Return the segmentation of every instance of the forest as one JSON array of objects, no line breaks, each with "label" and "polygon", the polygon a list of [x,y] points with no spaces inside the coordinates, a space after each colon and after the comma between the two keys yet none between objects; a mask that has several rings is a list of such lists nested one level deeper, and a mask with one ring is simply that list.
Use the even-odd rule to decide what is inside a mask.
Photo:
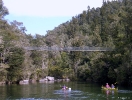
[{"label": "forest", "polygon": [[[12,22],[8,22],[4,17],[10,13],[6,7],[6,6],[2,0],[0,0],[0,82],[8,82],[15,83],[21,80],[26,79],[33,79],[38,80],[47,76],[52,76],[57,79],[61,79],[68,78],[73,81],[84,81],[100,83],[102,84],[107,82],[112,83],[117,83],[121,85],[125,85],[130,86],[132,83],[132,0],[121,0],[107,1],[107,2],[103,0],[103,5],[99,8],[91,8],[88,6],[86,11],[82,11],[82,13],[72,17],[71,20],[61,24],[53,29],[54,30],[49,30],[45,36],[37,34],[34,37],[30,34],[26,34],[26,26],[24,26],[22,22],[19,22],[15,20]],[[88,52],[86,51],[48,51],[30,50],[26,50],[25,47],[84,47],[86,46],[91,47],[110,47],[115,49],[112,51],[105,51],[107,52],[99,51]]]}]

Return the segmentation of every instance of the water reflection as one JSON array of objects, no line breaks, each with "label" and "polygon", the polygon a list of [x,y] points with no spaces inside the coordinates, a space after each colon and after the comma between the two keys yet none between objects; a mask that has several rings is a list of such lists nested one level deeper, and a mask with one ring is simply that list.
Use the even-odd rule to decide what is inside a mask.
[{"label": "water reflection", "polygon": [[115,100],[119,99],[120,100],[131,100],[132,98],[131,93],[132,95],[132,91],[128,90],[120,90],[116,91],[112,90],[102,90],[102,93],[106,95],[106,100]]},{"label": "water reflection", "polygon": [[105,93],[104,98],[106,98],[106,100],[116,100],[118,96],[118,91],[116,90],[102,90],[102,92],[104,95]]},{"label": "water reflection", "polygon": [[38,83],[43,83],[52,84],[55,82],[53,81],[42,81]]},{"label": "water reflection", "polygon": [[118,91],[112,90],[103,90],[101,91],[107,95],[107,96],[110,95],[118,94]]}]

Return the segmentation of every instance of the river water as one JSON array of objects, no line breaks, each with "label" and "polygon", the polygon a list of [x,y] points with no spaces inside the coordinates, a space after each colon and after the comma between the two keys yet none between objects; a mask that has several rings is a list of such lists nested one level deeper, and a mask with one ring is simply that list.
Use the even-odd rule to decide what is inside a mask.
[{"label": "river water", "polygon": [[[0,100],[132,100],[132,90],[129,88],[117,87],[120,89],[117,91],[107,91],[101,90],[101,86],[96,84],[87,83],[69,82],[48,82],[46,83],[36,83],[32,84],[18,85],[15,84],[11,85],[6,85],[0,86]],[[71,88],[71,91],[68,90],[64,91],[59,87],[63,85],[65,85]]]}]

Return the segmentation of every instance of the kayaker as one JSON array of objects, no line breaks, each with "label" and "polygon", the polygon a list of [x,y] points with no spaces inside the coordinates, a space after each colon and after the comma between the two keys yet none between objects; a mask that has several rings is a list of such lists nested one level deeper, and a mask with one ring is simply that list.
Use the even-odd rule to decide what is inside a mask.
[{"label": "kayaker", "polygon": [[111,83],[111,88],[115,88],[116,87],[112,84]]},{"label": "kayaker", "polygon": [[62,88],[64,90],[68,89],[69,88],[64,85]]},{"label": "kayaker", "polygon": [[110,87],[108,83],[106,83],[106,88],[110,88]]}]

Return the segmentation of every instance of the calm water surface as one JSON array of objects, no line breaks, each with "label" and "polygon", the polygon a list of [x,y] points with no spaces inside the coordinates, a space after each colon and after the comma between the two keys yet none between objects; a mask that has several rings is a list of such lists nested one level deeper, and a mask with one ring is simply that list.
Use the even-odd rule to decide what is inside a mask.
[{"label": "calm water surface", "polygon": [[[56,82],[54,83],[39,83],[23,85],[10,85],[0,86],[0,100],[132,100],[132,90],[129,88],[125,88],[119,87],[119,90],[117,91],[105,91],[101,90],[101,86],[96,84],[85,83],[71,82]],[[69,87],[71,87],[71,91],[65,91],[61,90],[60,86],[64,85],[64,84]]]}]

